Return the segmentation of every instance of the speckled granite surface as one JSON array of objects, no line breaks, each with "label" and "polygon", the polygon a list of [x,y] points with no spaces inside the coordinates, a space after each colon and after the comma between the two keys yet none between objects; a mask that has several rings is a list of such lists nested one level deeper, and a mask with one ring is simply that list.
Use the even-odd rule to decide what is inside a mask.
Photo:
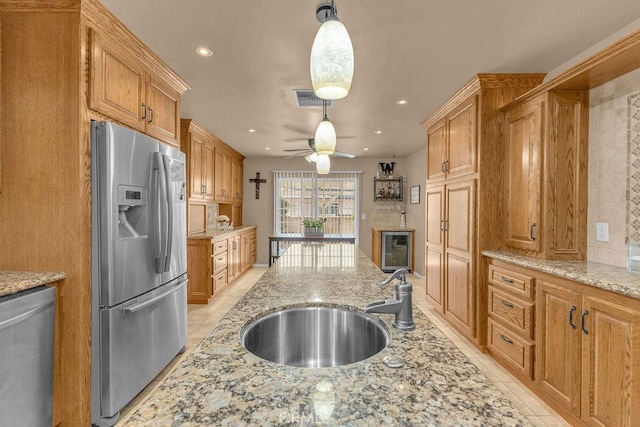
[{"label": "speckled granite surface", "polygon": [[60,272],[37,272],[15,271],[0,271],[0,297],[12,294],[58,281],[65,278],[67,274]]},{"label": "speckled granite surface", "polygon": [[[343,306],[356,309],[376,300],[390,298],[394,287],[379,288],[373,285],[385,277],[357,246],[345,244],[298,244],[291,247],[222,320],[194,351],[161,384],[123,424],[129,426],[160,426],[205,425],[228,426],[265,425],[338,425],[361,426],[384,425],[479,426],[529,426],[529,422],[512,408],[511,404],[445,336],[418,309],[414,308],[415,331],[403,333],[389,327],[392,336],[390,345],[380,353],[362,362],[335,368],[305,369],[272,364],[246,352],[239,343],[239,333],[245,324],[267,312],[302,304]],[[382,359],[387,355],[401,355],[406,363],[403,368],[393,369],[385,366]],[[389,326],[394,315],[378,315]]]},{"label": "speckled granite surface", "polygon": [[212,239],[229,235],[231,235],[257,227],[253,226],[239,226],[232,230],[228,230],[220,231],[222,230],[209,229],[201,233],[191,234],[187,236],[190,239]]},{"label": "speckled granite surface", "polygon": [[625,268],[587,261],[561,261],[541,260],[505,251],[482,251],[483,255],[534,270],[579,282],[624,295],[640,299],[640,274],[629,273]]}]

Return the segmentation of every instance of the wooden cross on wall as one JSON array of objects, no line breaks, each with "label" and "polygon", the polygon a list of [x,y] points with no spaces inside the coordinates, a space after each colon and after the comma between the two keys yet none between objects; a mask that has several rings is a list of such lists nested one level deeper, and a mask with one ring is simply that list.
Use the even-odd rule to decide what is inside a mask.
[{"label": "wooden cross on wall", "polygon": [[267,183],[266,179],[261,179],[260,176],[260,172],[256,172],[256,178],[253,178],[249,179],[250,182],[255,183],[256,187],[255,192],[255,198],[259,200],[260,192],[260,184],[263,183]]}]

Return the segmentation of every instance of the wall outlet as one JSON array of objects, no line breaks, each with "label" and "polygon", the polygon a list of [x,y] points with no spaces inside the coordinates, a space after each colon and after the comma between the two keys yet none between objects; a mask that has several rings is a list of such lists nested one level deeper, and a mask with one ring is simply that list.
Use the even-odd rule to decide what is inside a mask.
[{"label": "wall outlet", "polygon": [[608,223],[596,223],[596,241],[603,242],[609,242],[609,236]]},{"label": "wall outlet", "polygon": [[366,220],[366,213],[362,213],[361,216],[361,220],[364,220],[362,221]]}]

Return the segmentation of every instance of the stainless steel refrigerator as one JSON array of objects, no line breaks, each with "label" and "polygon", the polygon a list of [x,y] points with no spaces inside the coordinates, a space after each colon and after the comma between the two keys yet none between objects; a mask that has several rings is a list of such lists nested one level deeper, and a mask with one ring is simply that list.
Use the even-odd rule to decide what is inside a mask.
[{"label": "stainless steel refrigerator", "polygon": [[92,424],[100,426],[111,426],[117,421],[120,410],[136,396],[185,347],[187,332],[186,303],[186,210],[185,155],[177,149],[147,136],[112,123],[92,121]]}]

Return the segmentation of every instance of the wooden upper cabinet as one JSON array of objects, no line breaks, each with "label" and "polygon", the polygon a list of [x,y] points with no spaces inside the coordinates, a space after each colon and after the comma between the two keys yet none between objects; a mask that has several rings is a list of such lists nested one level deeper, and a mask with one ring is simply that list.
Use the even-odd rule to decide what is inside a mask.
[{"label": "wooden upper cabinet", "polygon": [[477,122],[477,96],[474,95],[454,109],[441,120],[427,130],[427,164],[427,181],[433,182],[444,179],[470,174],[476,172],[477,140],[476,132]]},{"label": "wooden upper cabinet", "polygon": [[542,101],[523,105],[505,114],[506,161],[507,179],[507,231],[506,242],[508,246],[535,251],[540,251],[540,239],[536,238],[540,232],[541,180],[540,162],[542,130]]},{"label": "wooden upper cabinet", "polygon": [[546,93],[530,99],[521,100],[505,109],[505,156],[507,164],[505,177],[507,198],[506,207],[506,233],[505,244],[512,249],[529,255],[547,259],[585,259],[586,253],[587,165],[588,94],[583,91],[559,91]]},{"label": "wooden upper cabinet", "polygon": [[180,93],[160,79],[148,74],[147,79],[145,95],[147,112],[146,116],[146,133],[153,137],[157,138],[175,145],[179,145],[180,113]]},{"label": "wooden upper cabinet", "polygon": [[[161,69],[157,64],[146,64],[131,50],[108,35],[91,29],[90,33],[91,45],[91,62],[89,107],[121,123],[175,146],[180,146],[180,96],[188,87],[181,81],[176,78],[170,83],[153,71]],[[165,72],[169,77],[172,73]]]},{"label": "wooden upper cabinet", "polygon": [[446,158],[446,120],[443,119],[427,130],[427,181],[434,181],[443,180],[445,177],[444,166],[444,162]]},{"label": "wooden upper cabinet", "polygon": [[113,118],[124,124],[140,131],[145,131],[145,123],[143,119],[143,108],[145,84],[145,73],[142,65],[123,51],[122,47],[110,38],[92,30],[90,34],[91,40],[91,77],[89,107]]},{"label": "wooden upper cabinet", "polygon": [[445,171],[447,178],[451,178],[476,172],[476,153],[477,139],[476,132],[477,96],[472,96],[449,114],[446,119],[447,120],[448,150],[447,157],[445,161]]},{"label": "wooden upper cabinet", "polygon": [[212,201],[214,200],[214,153],[215,141],[214,136],[201,126],[192,120],[184,118],[181,122],[181,150],[185,152],[188,160],[187,169],[187,174],[189,185],[189,199]]},{"label": "wooden upper cabinet", "polygon": [[234,203],[241,203],[243,195],[243,163],[242,165],[243,160],[242,157],[234,156],[231,161],[231,198]]},{"label": "wooden upper cabinet", "polygon": [[215,150],[215,200],[221,202],[232,202],[231,185],[231,155],[223,149],[217,148]]}]

